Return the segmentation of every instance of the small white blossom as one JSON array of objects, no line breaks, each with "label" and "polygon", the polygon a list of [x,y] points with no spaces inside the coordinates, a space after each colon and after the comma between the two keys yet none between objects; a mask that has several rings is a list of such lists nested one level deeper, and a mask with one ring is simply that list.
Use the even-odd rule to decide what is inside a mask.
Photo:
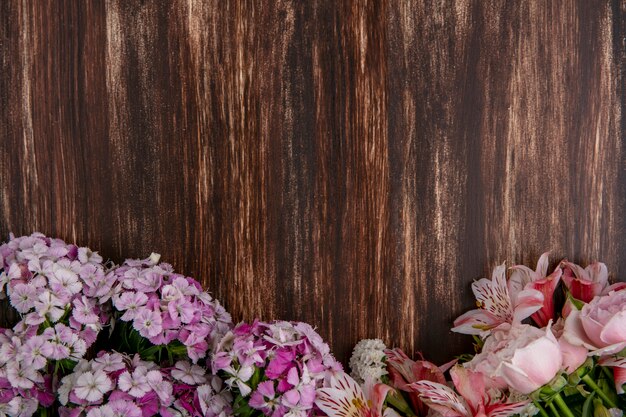
[{"label": "small white blossom", "polygon": [[376,382],[380,382],[382,376],[387,375],[386,366],[384,361],[385,355],[384,351],[386,347],[383,341],[379,339],[363,339],[357,343],[353,351],[349,364],[352,371],[351,375],[358,383],[362,384],[366,380],[371,380]]}]

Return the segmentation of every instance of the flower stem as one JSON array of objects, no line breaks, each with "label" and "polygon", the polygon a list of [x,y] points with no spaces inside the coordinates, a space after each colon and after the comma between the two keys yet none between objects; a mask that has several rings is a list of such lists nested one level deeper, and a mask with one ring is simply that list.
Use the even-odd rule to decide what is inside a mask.
[{"label": "flower stem", "polygon": [[610,407],[608,408],[617,408],[617,406],[615,402],[609,398],[595,382],[588,376],[590,375],[585,375],[582,379],[587,385],[593,389],[596,394],[606,403],[604,404]]},{"label": "flower stem", "polygon": [[533,404],[538,408],[539,412],[539,414],[543,417],[550,417],[548,413],[546,411],[537,401],[533,401]]},{"label": "flower stem", "polygon": [[575,417],[574,415],[565,402],[561,396],[558,392],[554,397],[554,401],[562,412],[566,417]]},{"label": "flower stem", "polygon": [[558,411],[552,402],[548,404],[548,406],[552,413],[554,417],[560,417],[560,415]]},{"label": "flower stem", "polygon": [[402,413],[407,416],[415,416],[415,415],[406,401],[405,401],[398,392],[397,397],[395,392],[388,394],[386,398],[388,403]]}]

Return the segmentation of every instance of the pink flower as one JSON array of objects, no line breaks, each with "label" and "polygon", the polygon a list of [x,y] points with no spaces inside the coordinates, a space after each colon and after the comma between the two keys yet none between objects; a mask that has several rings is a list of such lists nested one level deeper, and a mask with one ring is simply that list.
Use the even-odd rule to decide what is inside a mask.
[{"label": "pink flower", "polygon": [[160,314],[147,308],[143,308],[139,310],[133,321],[133,327],[139,332],[141,336],[148,338],[156,337],[158,335],[162,332],[162,319]]},{"label": "pink flower", "polygon": [[517,265],[510,268],[513,270],[508,284],[510,293],[519,293],[525,290],[532,289],[540,291],[544,297],[543,307],[530,316],[539,327],[545,327],[549,321],[555,318],[554,299],[554,293],[560,281],[562,270],[559,266],[550,275],[546,276],[548,267],[548,252],[542,254],[539,260],[535,271],[523,265]]},{"label": "pink flower", "polygon": [[573,310],[566,319],[563,335],[568,342],[576,346],[583,346],[591,351],[592,355],[606,355],[619,352],[626,347],[626,290],[612,292],[605,296],[597,296],[587,304],[583,306],[582,310]]},{"label": "pink flower", "polygon": [[76,298],[73,302],[72,316],[78,323],[83,324],[96,324],[99,322],[99,318],[95,311],[95,301],[90,300],[87,296],[83,296],[79,298]]},{"label": "pink flower", "polygon": [[29,389],[33,388],[36,383],[43,383],[44,381],[43,377],[32,367],[30,367],[22,363],[10,362],[12,363],[7,364],[6,371],[6,376],[13,386],[17,388]]},{"label": "pink flower", "polygon": [[257,388],[252,394],[250,398],[249,405],[253,408],[262,411],[266,415],[270,415],[273,411],[278,405],[278,401],[275,400],[276,395],[273,381],[264,381],[259,384]]},{"label": "pink flower", "polygon": [[79,293],[82,289],[82,284],[79,280],[78,273],[80,266],[79,262],[72,262],[66,259],[63,259],[54,264],[53,269],[53,273],[49,278],[49,282],[52,289],[57,290],[63,289],[73,295]]},{"label": "pink flower", "polygon": [[35,302],[37,299],[37,291],[35,287],[31,285],[27,284],[19,283],[12,288],[10,295],[11,304],[19,313],[26,313],[35,306]]},{"label": "pink flower", "polygon": [[564,269],[563,280],[573,297],[586,303],[590,302],[595,296],[600,295],[603,290],[608,284],[608,273],[606,265],[598,262],[590,264],[584,269],[578,265],[563,260],[562,265]]},{"label": "pink flower", "polygon": [[539,310],[544,306],[544,295],[535,289],[509,290],[506,279],[506,268],[504,263],[495,269],[491,280],[484,278],[472,283],[472,289],[476,297],[479,308],[469,311],[456,319],[452,331],[460,333],[477,335],[490,330],[504,323],[519,323]]},{"label": "pink flower", "polygon": [[118,385],[121,390],[128,393],[135,398],[140,398],[150,391],[150,387],[146,376],[148,372],[145,366],[139,366],[133,371],[132,376],[127,370],[119,376]]},{"label": "pink flower", "polygon": [[460,396],[447,386],[440,383],[429,381],[421,381],[411,384],[411,388],[420,393],[420,398],[434,411],[446,417],[496,417],[513,415],[522,411],[527,405],[528,401],[513,403],[506,402],[497,396],[492,397],[486,388],[484,382],[484,376],[477,372],[458,366],[450,371],[454,385]]},{"label": "pink flower", "polygon": [[283,394],[282,403],[289,408],[294,408],[298,405],[301,410],[308,410],[312,408],[315,397],[315,390],[316,392],[315,382],[310,378],[308,370],[306,366],[304,366],[300,376],[297,367],[292,367],[289,371],[287,377],[287,382],[293,387]]},{"label": "pink flower", "polygon": [[418,411],[418,415],[426,415],[426,405],[419,399],[419,395],[409,387],[411,383],[424,380],[445,384],[446,382],[444,374],[456,361],[450,362],[440,367],[430,362],[422,360],[416,361],[411,360],[401,349],[396,348],[384,350],[387,357],[387,367],[390,379],[390,385],[395,388],[407,392],[413,409]]},{"label": "pink flower", "polygon": [[47,358],[51,356],[53,352],[53,349],[50,343],[42,336],[35,336],[26,340],[26,341],[20,350],[20,359],[27,363],[35,369],[39,370],[45,366],[47,362]]},{"label": "pink flower", "polygon": [[549,326],[543,330],[529,325],[512,325],[505,324],[493,330],[491,334],[485,341],[482,351],[469,362],[465,366],[486,376],[489,380],[488,384],[501,389],[508,386],[523,394],[529,394],[552,380],[562,368],[562,354],[558,343]]},{"label": "pink flower", "polygon": [[119,297],[114,298],[114,304],[117,309],[121,311],[125,311],[120,320],[129,321],[135,318],[137,313],[141,308],[147,304],[148,298],[146,294],[139,292],[130,291],[122,293]]},{"label": "pink flower", "polygon": [[552,328],[553,334],[557,337],[563,358],[563,362],[562,367],[565,372],[569,374],[573,372],[581,366],[587,359],[589,351],[584,346],[577,346],[570,343],[563,337],[564,322],[561,318]]},{"label": "pink flower", "polygon": [[206,378],[204,369],[197,365],[193,365],[185,361],[178,361],[175,366],[171,371],[172,377],[185,383],[191,385],[197,385],[202,384],[206,382]]},{"label": "pink flower", "polygon": [[317,389],[317,397],[314,403],[329,417],[392,417],[398,415],[392,408],[386,408],[383,412],[383,405],[388,393],[394,389],[384,384],[373,384],[368,381],[363,389],[348,375],[343,372],[339,372],[331,381],[329,387]]}]

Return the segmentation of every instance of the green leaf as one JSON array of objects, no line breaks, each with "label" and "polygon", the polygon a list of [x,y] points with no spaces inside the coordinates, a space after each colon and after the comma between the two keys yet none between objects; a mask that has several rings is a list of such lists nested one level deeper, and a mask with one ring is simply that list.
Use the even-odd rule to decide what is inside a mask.
[{"label": "green leaf", "polygon": [[593,415],[593,400],[596,392],[592,392],[587,398],[583,406],[582,411],[582,416],[580,417],[592,417]]},{"label": "green leaf", "polygon": [[235,416],[242,417],[252,417],[256,414],[260,414],[259,411],[252,408],[248,405],[248,401],[240,395],[237,395],[233,405],[233,412]]},{"label": "green leaf", "polygon": [[264,373],[260,368],[255,366],[255,370],[252,376],[248,382],[248,384],[252,389],[253,391],[257,389],[259,383],[263,381],[264,379]]}]

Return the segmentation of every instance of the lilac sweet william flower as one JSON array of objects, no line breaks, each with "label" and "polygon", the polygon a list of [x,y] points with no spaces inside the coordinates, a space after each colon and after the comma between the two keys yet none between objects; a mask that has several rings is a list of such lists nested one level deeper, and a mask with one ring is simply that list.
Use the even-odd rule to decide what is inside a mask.
[{"label": "lilac sweet william flower", "polygon": [[227,417],[232,415],[232,406],[233,400],[231,392],[226,389],[221,379],[216,376],[208,376],[209,383],[198,387],[194,395],[194,404],[198,402],[202,416],[209,417]]},{"label": "lilac sweet william flower", "polygon": [[148,298],[145,293],[130,291],[129,292],[125,292],[117,296],[114,301],[116,308],[121,311],[125,313],[121,316],[121,320],[125,321],[129,321],[134,319],[138,311],[147,304]]},{"label": "lilac sweet william flower", "polygon": [[120,320],[133,323],[133,328],[155,345],[167,345],[175,340],[187,347],[187,356],[196,362],[212,351],[223,336],[232,326],[231,317],[217,301],[213,300],[210,295],[202,291],[199,282],[175,273],[170,264],[158,263],[160,256],[153,254],[150,258],[142,260],[126,260],[124,264],[110,272],[120,284],[120,290],[112,298],[114,307],[121,313]]},{"label": "lilac sweet william flower", "polygon": [[95,324],[99,323],[99,317],[97,313],[95,300],[92,300],[85,296],[74,299],[73,303],[72,316],[78,323],[83,324]]},{"label": "lilac sweet william flower", "polygon": [[162,318],[160,314],[147,308],[141,308],[138,312],[133,321],[133,326],[140,334],[142,336],[149,339],[158,336],[162,331]]},{"label": "lilac sweet william flower", "polygon": [[206,382],[205,370],[199,366],[194,364],[190,364],[185,361],[178,361],[175,366],[171,371],[171,375],[177,380],[181,381],[187,384],[194,385],[202,384]]},{"label": "lilac sweet william flower", "polygon": [[13,287],[10,298],[11,304],[18,312],[23,313],[27,313],[35,306],[35,302],[38,298],[37,288],[29,284],[19,283]]},{"label": "lilac sweet william flower", "polygon": [[50,343],[46,340],[45,336],[34,336],[26,340],[17,356],[18,360],[28,364],[34,369],[37,370],[44,368],[47,363],[48,358],[52,356],[53,349]]},{"label": "lilac sweet william flower", "polygon": [[6,375],[13,388],[18,390],[18,397],[24,399],[20,404],[28,410],[33,400],[35,405],[47,403],[53,394],[47,383],[56,377],[57,368],[48,362],[64,360],[77,361],[83,357],[89,347],[96,339],[99,331],[109,323],[112,306],[108,301],[118,285],[114,276],[107,279],[108,268],[102,262],[101,256],[87,248],[81,248],[58,239],[51,239],[40,233],[35,233],[29,236],[16,237],[12,235],[7,243],[0,245],[0,298],[8,297],[12,305],[22,316],[9,340],[0,337],[0,353],[11,354],[11,361],[0,363],[0,375]]},{"label": "lilac sweet william flower", "polygon": [[145,366],[139,366],[131,373],[127,371],[121,374],[118,381],[119,388],[123,391],[136,398],[140,398],[147,394],[150,390],[150,387],[146,376],[148,372]]},{"label": "lilac sweet william flower", "polygon": [[174,368],[161,368],[155,363],[143,361],[138,355],[132,357],[114,352],[100,352],[93,361],[80,361],[75,368],[73,373],[63,378],[59,390],[60,412],[61,416],[89,416],[142,417],[161,416],[168,417],[193,416],[216,417],[220,414],[224,417],[232,415],[232,397],[228,391],[223,390],[223,383],[218,377],[207,375],[203,369],[186,361],[179,361]]}]

